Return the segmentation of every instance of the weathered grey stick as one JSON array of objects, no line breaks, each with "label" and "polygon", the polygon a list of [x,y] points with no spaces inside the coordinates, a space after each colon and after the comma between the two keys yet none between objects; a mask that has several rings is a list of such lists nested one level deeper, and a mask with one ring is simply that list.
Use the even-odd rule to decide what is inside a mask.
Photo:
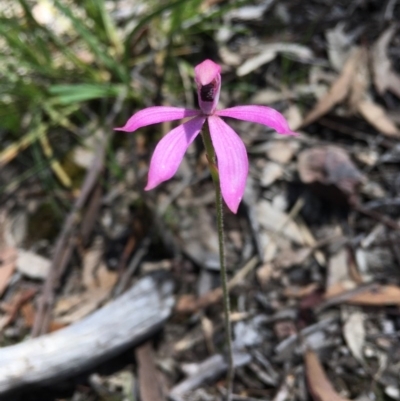
[{"label": "weathered grey stick", "polygon": [[[197,365],[196,367],[196,371],[192,373],[189,377],[185,379],[170,390],[169,397],[174,401],[182,401],[184,398],[184,394],[199,387],[203,384],[222,375],[227,370],[228,366],[227,362],[221,354],[215,354]],[[234,366],[237,367],[243,366],[249,363],[252,357],[249,353],[237,351],[233,353],[233,358]]]},{"label": "weathered grey stick", "polygon": [[170,315],[174,304],[173,285],[170,280],[163,280],[148,276],[142,279],[134,285],[132,289],[81,321],[61,330],[11,346],[0,348],[0,394],[22,387],[28,384],[44,384],[76,374],[120,352],[124,349],[141,341],[157,330]]}]

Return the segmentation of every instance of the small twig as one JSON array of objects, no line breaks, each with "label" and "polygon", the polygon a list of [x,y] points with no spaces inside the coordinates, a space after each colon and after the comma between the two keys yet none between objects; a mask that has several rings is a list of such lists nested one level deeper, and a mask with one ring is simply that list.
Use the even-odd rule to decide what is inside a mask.
[{"label": "small twig", "polygon": [[232,400],[235,401],[261,401],[261,399],[252,397],[242,396],[236,394],[232,394]]},{"label": "small twig", "polygon": [[[220,301],[223,296],[223,291],[221,286],[215,289],[210,291],[197,299],[193,299],[193,302],[183,302],[180,306],[179,301],[175,310],[179,313],[193,313],[207,307]],[[232,279],[228,281],[228,285],[227,286],[229,292],[237,285],[256,267],[259,262],[258,256],[254,256],[236,273]]]},{"label": "small twig", "polygon": [[380,199],[371,201],[364,204],[363,206],[366,210],[373,209],[385,206],[400,206],[400,198],[394,198],[390,199],[384,198],[386,199]]},{"label": "small twig", "polygon": [[400,230],[400,225],[394,220],[384,215],[372,210],[370,210],[359,204],[352,204],[353,208],[357,211],[378,221],[390,228],[394,229],[395,230]]},{"label": "small twig", "polygon": [[99,182],[94,189],[89,201],[85,215],[82,219],[79,236],[80,236],[81,242],[84,247],[87,246],[91,234],[98,218],[99,211],[102,205],[103,186]]},{"label": "small twig", "polygon": [[142,241],[139,246],[138,249],[135,253],[130,262],[127,269],[125,270],[120,279],[119,282],[114,291],[114,296],[118,296],[125,291],[128,286],[129,279],[130,279],[139,265],[144,256],[146,255],[148,250],[151,243],[151,236],[147,235]]},{"label": "small twig", "polygon": [[21,307],[35,295],[38,290],[34,288],[26,289],[19,293],[17,295],[10,303],[4,303],[0,305],[1,309],[6,312],[5,318],[1,320],[0,329],[2,329],[7,326],[14,321]]},{"label": "small twig", "polygon": [[277,228],[276,233],[277,235],[281,235],[286,227],[290,222],[294,220],[304,206],[305,202],[304,198],[301,197],[297,199],[297,200],[290,211],[285,220],[281,225],[281,226]]},{"label": "small twig", "polygon": [[[341,123],[327,117],[322,117],[317,122],[321,124],[326,127],[339,132],[342,134],[350,136],[359,140],[361,140],[369,144],[373,140],[364,132],[360,131]],[[384,147],[388,149],[392,149],[394,142],[389,139],[385,138],[380,138],[379,136],[379,140],[374,140],[375,142]]]},{"label": "small twig", "polygon": [[55,249],[50,271],[44,284],[42,295],[39,299],[38,308],[32,331],[32,336],[36,337],[46,332],[49,326],[52,306],[54,302],[54,292],[58,285],[60,279],[70,259],[74,246],[73,233],[79,219],[79,213],[86,202],[96,183],[99,175],[103,167],[104,149],[105,145],[103,141],[98,146],[95,157],[90,168],[87,173],[81,192],[74,205],[71,211],[67,217],[62,231],[58,238]]},{"label": "small twig", "polygon": [[[122,276],[123,272],[124,272],[129,260],[129,259],[137,245],[138,241],[136,234],[134,228],[129,236],[127,241],[121,254],[117,267],[117,271],[120,276]],[[134,226],[134,224],[131,225]]]},{"label": "small twig", "polygon": [[155,359],[154,350],[152,345],[149,341],[136,348],[134,352],[137,363],[137,370],[138,384],[140,395],[140,399],[144,401],[162,401],[165,399],[164,394],[163,381],[159,371],[157,369]]},{"label": "small twig", "polygon": [[346,291],[342,292],[332,297],[321,303],[314,308],[314,313],[318,314],[322,311],[327,308],[338,304],[346,301],[356,295],[358,295],[371,290],[376,287],[376,283],[371,283]]}]

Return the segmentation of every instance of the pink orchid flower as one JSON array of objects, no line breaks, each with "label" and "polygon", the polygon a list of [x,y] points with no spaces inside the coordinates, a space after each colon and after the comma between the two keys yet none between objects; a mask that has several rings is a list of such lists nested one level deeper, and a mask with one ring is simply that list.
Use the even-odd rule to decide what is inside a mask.
[{"label": "pink orchid flower", "polygon": [[269,107],[254,105],[237,106],[220,110],[216,109],[219,98],[221,83],[220,66],[210,60],[206,60],[195,67],[195,74],[200,110],[193,110],[184,108],[157,106],[144,109],[133,115],[123,127],[115,129],[121,131],[132,132],[142,127],[157,123],[192,117],[190,120],[175,128],[160,140],[156,147],[151,159],[146,190],[150,190],[173,176],[176,172],[188,147],[200,132],[207,119],[212,142],[217,158],[217,166],[219,173],[222,197],[232,212],[236,213],[244,193],[248,170],[248,161],[246,149],[243,142],[234,130],[222,120],[222,116],[262,124],[272,128],[281,134],[297,135],[291,131],[285,118],[277,111]]}]

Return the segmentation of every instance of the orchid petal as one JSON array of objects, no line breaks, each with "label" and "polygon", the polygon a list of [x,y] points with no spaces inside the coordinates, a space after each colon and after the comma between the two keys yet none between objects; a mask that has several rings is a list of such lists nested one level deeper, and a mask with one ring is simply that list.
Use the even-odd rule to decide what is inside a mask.
[{"label": "orchid petal", "polygon": [[284,116],[280,113],[274,109],[269,107],[264,106],[252,105],[248,105],[244,106],[239,106],[225,109],[217,111],[215,114],[221,117],[229,117],[237,119],[246,121],[253,122],[265,125],[274,129],[281,134],[293,135],[297,135],[297,133],[293,132],[290,128]]},{"label": "orchid petal", "polygon": [[176,172],[188,147],[199,133],[205,121],[206,117],[195,117],[189,121],[175,128],[160,140],[156,147],[151,159],[148,177],[148,182],[145,190],[151,190],[162,182],[171,178]]},{"label": "orchid petal", "polygon": [[244,144],[236,132],[220,118],[216,116],[209,116],[208,121],[212,141],[216,154],[219,173],[222,196],[230,210],[234,213],[236,213],[240,202],[243,196],[245,188],[246,180],[248,173],[248,161],[246,149]]},{"label": "orchid petal", "polygon": [[210,60],[206,60],[195,67],[195,79],[197,87],[199,107],[204,114],[209,115],[215,111],[219,99],[221,86],[221,74],[220,76],[221,67],[217,64]]},{"label": "orchid petal", "polygon": [[172,107],[158,106],[154,106],[141,110],[133,115],[127,122],[124,126],[119,128],[114,129],[120,131],[132,132],[144,126],[148,126],[149,125],[167,121],[171,121],[185,118],[186,117],[192,117],[200,114],[199,111],[182,108]]}]

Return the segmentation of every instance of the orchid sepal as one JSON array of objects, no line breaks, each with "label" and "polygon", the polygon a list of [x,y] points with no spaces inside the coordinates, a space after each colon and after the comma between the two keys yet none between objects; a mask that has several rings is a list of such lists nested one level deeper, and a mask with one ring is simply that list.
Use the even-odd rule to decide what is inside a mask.
[{"label": "orchid sepal", "polygon": [[171,107],[163,106],[155,106],[143,109],[134,114],[127,122],[123,127],[116,128],[114,129],[118,131],[133,132],[142,127],[158,123],[163,122],[178,120],[188,117],[193,117],[199,114],[197,110],[193,110],[184,108]]}]

